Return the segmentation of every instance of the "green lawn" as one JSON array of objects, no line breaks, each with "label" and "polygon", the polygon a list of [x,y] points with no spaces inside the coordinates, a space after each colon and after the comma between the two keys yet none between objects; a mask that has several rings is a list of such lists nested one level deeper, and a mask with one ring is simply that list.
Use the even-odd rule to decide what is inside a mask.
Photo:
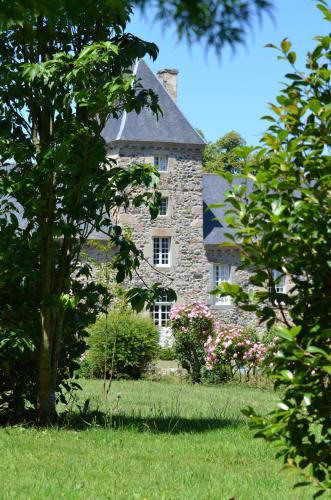
[{"label": "green lawn", "polygon": [[[286,500],[311,498],[312,490],[303,489],[292,490],[295,479],[286,472],[280,472],[281,463],[272,458],[274,451],[261,440],[254,440],[239,409],[251,403],[261,410],[267,409],[276,395],[263,390],[233,385],[208,387],[145,381],[119,381],[113,383],[109,399],[105,401],[102,396],[102,383],[98,381],[83,382],[84,392],[80,398],[90,398],[90,408],[100,410],[94,413],[86,413],[84,426],[74,427],[73,420],[67,429],[38,430],[15,427],[0,430],[0,499],[7,499],[149,499],[176,499],[203,500],[208,499],[265,500],[269,499]],[[101,411],[108,414],[103,418]]]}]

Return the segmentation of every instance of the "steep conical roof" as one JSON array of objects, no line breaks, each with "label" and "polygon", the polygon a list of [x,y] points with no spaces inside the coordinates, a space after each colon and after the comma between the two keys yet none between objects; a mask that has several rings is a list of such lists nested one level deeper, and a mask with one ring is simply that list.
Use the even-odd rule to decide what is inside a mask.
[{"label": "steep conical roof", "polygon": [[159,104],[163,111],[163,117],[162,115],[157,119],[148,108],[144,108],[138,115],[135,111],[128,113],[124,112],[122,116],[118,119],[111,119],[107,122],[102,134],[107,143],[117,141],[133,141],[144,142],[192,144],[201,145],[206,144],[203,140],[180,111],[175,102],[151,70],[143,60],[139,60],[136,69],[136,74],[144,88],[153,90],[159,97]]}]

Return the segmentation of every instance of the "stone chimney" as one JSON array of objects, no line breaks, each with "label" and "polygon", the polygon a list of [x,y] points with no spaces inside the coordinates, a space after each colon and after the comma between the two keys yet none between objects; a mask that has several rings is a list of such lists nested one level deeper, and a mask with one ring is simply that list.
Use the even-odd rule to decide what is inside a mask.
[{"label": "stone chimney", "polygon": [[176,102],[177,98],[177,80],[178,70],[176,69],[164,69],[157,72],[157,76],[159,80],[169,93],[175,102]]}]

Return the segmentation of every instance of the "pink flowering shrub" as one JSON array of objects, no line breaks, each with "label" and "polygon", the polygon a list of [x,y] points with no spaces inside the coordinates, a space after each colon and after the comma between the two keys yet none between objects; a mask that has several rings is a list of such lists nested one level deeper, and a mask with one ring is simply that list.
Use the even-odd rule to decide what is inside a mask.
[{"label": "pink flowering shrub", "polygon": [[184,305],[173,308],[170,314],[174,339],[174,348],[177,358],[181,364],[188,372],[193,382],[201,382],[202,370],[205,365],[205,354],[204,345],[209,337],[212,336],[214,328],[214,319],[212,314],[207,305],[200,302],[193,302],[192,304]]},{"label": "pink flowering shrub", "polygon": [[206,369],[219,375],[220,380],[225,381],[233,378],[236,373],[239,373],[241,379],[242,370],[246,375],[248,379],[250,372],[255,372],[256,368],[261,367],[265,359],[267,347],[261,342],[257,341],[256,337],[246,330],[238,327],[225,327],[218,328],[215,334],[209,336],[204,346],[206,357]]}]

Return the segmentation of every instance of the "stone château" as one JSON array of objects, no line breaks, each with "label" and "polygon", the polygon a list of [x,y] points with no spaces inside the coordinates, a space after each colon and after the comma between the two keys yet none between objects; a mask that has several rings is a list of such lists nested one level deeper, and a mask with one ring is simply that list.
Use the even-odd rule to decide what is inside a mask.
[{"label": "stone ch\u00e2teau", "polygon": [[[243,325],[254,322],[254,317],[241,311],[231,302],[230,296],[221,298],[208,293],[221,282],[226,281],[241,284],[247,289],[249,285],[249,273],[236,270],[240,260],[238,250],[222,248],[218,245],[225,241],[224,208],[208,209],[208,205],[222,202],[228,186],[225,180],[216,175],[203,173],[202,155],[205,142],[186,119],[176,104],[178,70],[166,69],[155,75],[142,59],[135,66],[135,74],[145,88],[151,89],[158,95],[163,114],[158,120],[147,108],[140,113],[124,113],[118,120],[110,119],[103,132],[110,156],[116,160],[120,166],[142,163],[154,164],[160,172],[159,190],[163,194],[160,213],[156,220],[151,220],[147,209],[134,209],[121,215],[120,223],[131,228],[134,241],[143,251],[148,263],[143,263],[140,272],[146,283],[160,282],[176,291],[179,304],[198,300],[209,304],[217,317],[225,323]],[[151,310],[155,323],[162,327],[167,326],[171,306],[166,297],[160,297]],[[133,286],[141,286],[140,280],[134,280]]]}]

